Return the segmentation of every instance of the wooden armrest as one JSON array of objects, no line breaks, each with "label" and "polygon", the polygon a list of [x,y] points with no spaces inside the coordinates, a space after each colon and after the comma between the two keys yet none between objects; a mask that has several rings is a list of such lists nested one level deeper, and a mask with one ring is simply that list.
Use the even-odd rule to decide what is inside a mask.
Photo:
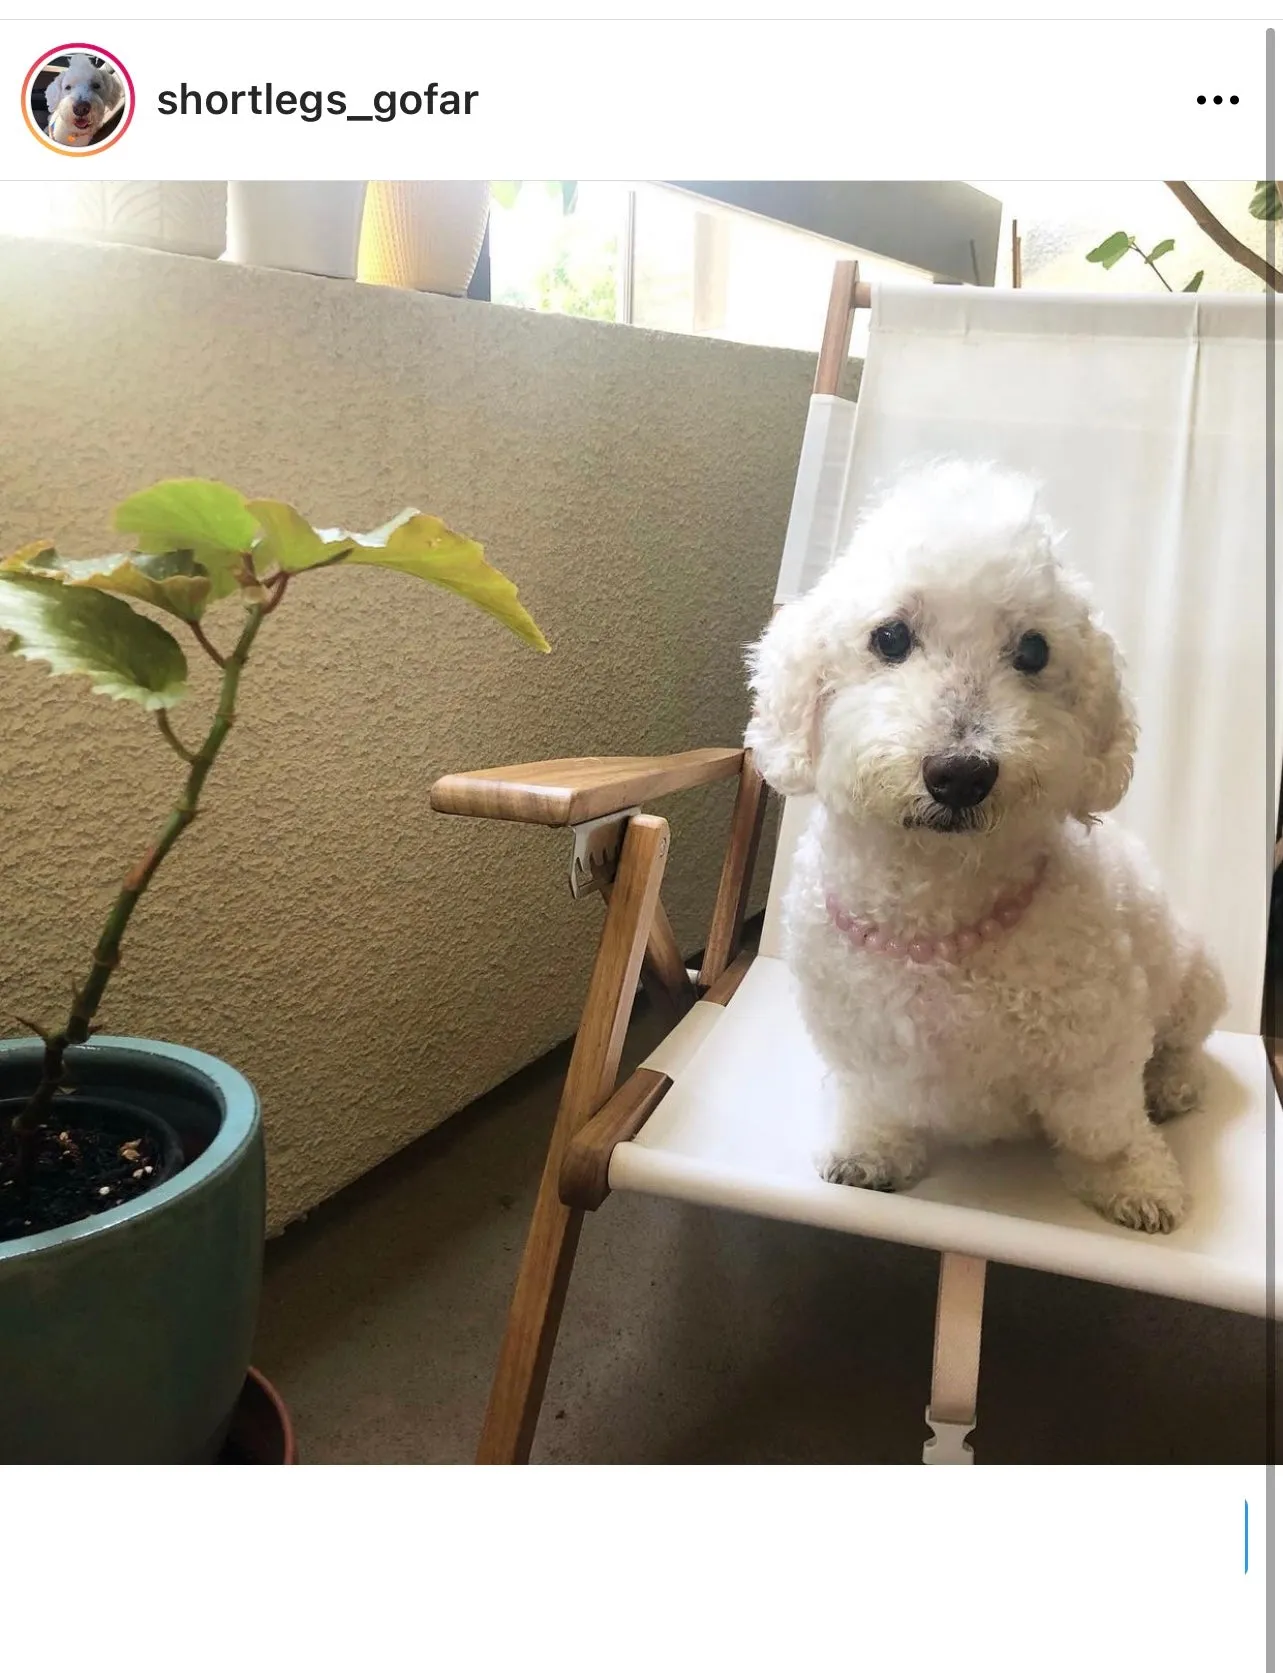
[{"label": "wooden armrest", "polygon": [[736,776],[741,770],[744,748],[706,748],[664,756],[572,758],[453,774],[437,780],[430,793],[430,806],[437,812],[559,826],[573,825],[625,809],[670,792]]}]

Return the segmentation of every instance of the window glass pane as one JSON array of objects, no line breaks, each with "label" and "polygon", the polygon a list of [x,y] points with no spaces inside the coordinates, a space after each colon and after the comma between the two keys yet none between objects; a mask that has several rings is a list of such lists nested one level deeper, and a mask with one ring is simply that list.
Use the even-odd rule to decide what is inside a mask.
[{"label": "window glass pane", "polygon": [[[629,193],[635,201],[632,323],[649,328],[815,352],[820,343],[834,261],[856,256],[864,278],[905,283],[929,283],[930,275],[808,233],[654,184],[580,182],[575,209],[565,213],[558,182],[499,183],[491,223],[492,298],[497,303],[605,319],[622,318]],[[851,352],[861,355],[867,342],[868,314],[856,315]]]},{"label": "window glass pane", "polygon": [[[490,219],[492,301],[536,310],[611,320],[617,319],[620,247],[627,209],[627,188],[614,183],[580,182],[573,209],[565,210],[560,182],[531,181],[499,184]],[[510,207],[500,200],[512,196],[512,186],[518,187]]]},{"label": "window glass pane", "polygon": [[[712,204],[686,193],[653,186],[637,187],[633,323],[658,329],[722,337],[743,342],[818,351],[835,260],[858,257],[863,279],[929,284],[930,275],[773,221]],[[861,354],[867,340],[868,314],[861,310],[856,316],[851,352]]]},{"label": "window glass pane", "polygon": [[[1163,182],[1022,182],[970,182],[1003,201],[1004,221],[999,250],[997,285],[1008,288],[1012,284],[1011,225],[1014,216],[1021,240],[1022,285],[1026,288],[1163,294],[1163,279],[1176,291],[1183,289],[1198,271],[1203,271],[1203,291],[1261,293],[1263,283],[1207,237]],[[1189,183],[1198,196],[1224,226],[1257,254],[1264,253],[1266,225],[1249,214],[1253,182],[1222,181]],[[1175,247],[1156,259],[1162,278],[1134,251],[1129,251],[1112,267],[1087,262],[1086,255],[1119,230],[1131,234],[1146,253],[1173,239]]]}]

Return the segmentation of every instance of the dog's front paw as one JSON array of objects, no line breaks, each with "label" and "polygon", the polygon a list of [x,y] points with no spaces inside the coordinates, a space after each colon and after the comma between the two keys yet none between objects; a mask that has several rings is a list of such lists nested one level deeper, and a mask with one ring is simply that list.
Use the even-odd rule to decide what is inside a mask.
[{"label": "dog's front paw", "polygon": [[867,1152],[852,1156],[832,1152],[817,1157],[817,1168],[822,1179],[837,1184],[885,1192],[892,1192],[907,1189],[921,1178],[925,1170],[925,1159],[917,1156],[901,1156],[883,1152]]},{"label": "dog's front paw", "polygon": [[1183,1222],[1190,1202],[1177,1165],[1165,1140],[1152,1126],[1129,1148],[1110,1158],[1092,1160],[1062,1152],[1057,1162],[1068,1185],[1084,1202],[1113,1223],[1145,1233],[1169,1233]]},{"label": "dog's front paw", "polygon": [[1099,1205],[1102,1212],[1116,1224],[1147,1233],[1169,1233],[1182,1223],[1187,1211],[1188,1201],[1183,1191],[1153,1191],[1138,1190],[1121,1193],[1106,1203]]}]

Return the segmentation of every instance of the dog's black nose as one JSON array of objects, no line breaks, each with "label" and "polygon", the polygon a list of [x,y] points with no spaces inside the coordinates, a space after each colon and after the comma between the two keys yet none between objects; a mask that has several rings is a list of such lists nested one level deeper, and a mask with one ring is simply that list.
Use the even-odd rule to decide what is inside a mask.
[{"label": "dog's black nose", "polygon": [[75,101],[72,106],[73,114],[78,117],[83,117],[89,115],[92,109],[91,103],[87,101]]},{"label": "dog's black nose", "polygon": [[993,788],[999,773],[999,763],[992,758],[967,754],[943,753],[927,757],[923,763],[923,779],[929,793],[936,802],[951,809],[958,810],[974,807],[983,802]]}]

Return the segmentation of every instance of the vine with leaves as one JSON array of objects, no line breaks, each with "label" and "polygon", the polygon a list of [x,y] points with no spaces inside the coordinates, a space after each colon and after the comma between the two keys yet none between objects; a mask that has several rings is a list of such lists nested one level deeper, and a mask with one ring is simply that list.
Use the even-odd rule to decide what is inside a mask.
[{"label": "vine with leaves", "polygon": [[[90,1039],[132,915],[167,855],[200,813],[205,782],[234,725],[241,678],[258,634],[301,576],[338,564],[388,568],[432,583],[468,600],[541,652],[550,648],[508,579],[484,559],[482,547],[435,517],[408,509],[368,534],[315,528],[291,505],[281,501],[246,498],[225,483],[200,479],[166,480],[127,499],[115,509],[115,528],[133,537],[136,549],[99,558],[65,558],[49,540],[35,540],[0,561],[0,635],[7,635],[9,652],[46,663],[53,673],[88,676],[93,690],[154,714],[159,734],[185,767],[181,789],[153,844],[126,875],[114,899],[65,1023],[56,1028],[16,1018],[44,1043],[39,1083],[11,1123],[19,1179],[29,1183],[43,1131],[66,1084],[66,1053]],[[218,669],[220,690],[202,742],[190,748],[174,730],[169,713],[186,695],[188,664],[178,637],[138,606],[150,607],[180,625]],[[243,606],[240,628],[231,649],[221,650],[204,624],[208,608],[227,599]]]},{"label": "vine with leaves", "polygon": [[[1235,236],[1212,212],[1185,182],[1170,181],[1165,184],[1202,230],[1217,246],[1274,291],[1283,290],[1283,272]],[[1159,264],[1176,249],[1176,239],[1164,239],[1147,252],[1133,235],[1121,230],[1112,234],[1087,254],[1086,260],[1110,270],[1130,254],[1136,254],[1154,274],[1169,293],[1175,289]],[[1249,212],[1253,218],[1265,222],[1276,222],[1283,218],[1283,198],[1278,181],[1257,181],[1249,205]],[[1199,291],[1206,271],[1199,269],[1180,289],[1186,293]]]}]

